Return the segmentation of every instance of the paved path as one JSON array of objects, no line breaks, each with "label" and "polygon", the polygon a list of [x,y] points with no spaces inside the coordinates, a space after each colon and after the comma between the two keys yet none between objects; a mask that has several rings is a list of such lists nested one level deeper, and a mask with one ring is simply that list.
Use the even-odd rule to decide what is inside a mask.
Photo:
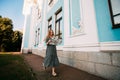
[{"label": "paved path", "polygon": [[51,69],[49,68],[46,69],[48,70],[44,70],[42,65],[43,59],[43,58],[37,55],[33,54],[23,54],[23,55],[25,59],[32,69],[35,74],[35,75],[37,79],[38,80],[107,80],[102,78],[88,73],[72,67],[62,64],[60,64],[60,66],[56,68],[56,73],[57,71],[58,75],[57,77],[53,77],[51,74]]}]

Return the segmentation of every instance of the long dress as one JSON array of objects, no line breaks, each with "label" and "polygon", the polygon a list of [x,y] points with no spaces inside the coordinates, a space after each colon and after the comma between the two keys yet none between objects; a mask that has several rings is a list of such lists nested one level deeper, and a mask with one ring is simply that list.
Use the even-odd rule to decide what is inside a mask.
[{"label": "long dress", "polygon": [[[47,44],[46,55],[44,61],[44,67],[55,67],[59,65],[59,61],[57,55],[56,46],[57,45],[53,44],[53,41],[51,44]],[[48,40],[52,40],[52,38],[47,38],[46,41],[47,43]]]}]

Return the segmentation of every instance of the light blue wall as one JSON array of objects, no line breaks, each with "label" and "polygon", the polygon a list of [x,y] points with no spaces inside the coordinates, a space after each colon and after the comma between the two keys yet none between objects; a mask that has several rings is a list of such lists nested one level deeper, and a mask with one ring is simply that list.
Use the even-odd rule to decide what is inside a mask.
[{"label": "light blue wall", "polygon": [[26,29],[24,36],[24,41],[22,42],[24,42],[23,46],[24,48],[28,48],[29,42],[30,29],[30,22],[31,18],[30,20],[31,16],[29,14],[27,17],[26,27],[25,25]]},{"label": "light blue wall", "polygon": [[47,14],[47,20],[52,16],[54,15],[57,10],[61,7],[63,7],[63,0],[58,0],[58,1]]},{"label": "light blue wall", "polygon": [[109,41],[107,42],[112,41],[120,41],[120,28],[114,29],[112,29],[112,24],[110,16],[109,8],[108,4],[108,0],[94,0],[95,8],[96,16],[98,31],[99,41],[101,42],[105,42]]}]

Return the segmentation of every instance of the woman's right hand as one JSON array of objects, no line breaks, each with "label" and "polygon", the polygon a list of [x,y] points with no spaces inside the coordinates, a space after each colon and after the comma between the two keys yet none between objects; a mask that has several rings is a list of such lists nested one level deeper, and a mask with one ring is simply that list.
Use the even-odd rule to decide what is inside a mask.
[{"label": "woman's right hand", "polygon": [[52,40],[47,40],[49,41],[45,44],[49,44],[51,41]]}]

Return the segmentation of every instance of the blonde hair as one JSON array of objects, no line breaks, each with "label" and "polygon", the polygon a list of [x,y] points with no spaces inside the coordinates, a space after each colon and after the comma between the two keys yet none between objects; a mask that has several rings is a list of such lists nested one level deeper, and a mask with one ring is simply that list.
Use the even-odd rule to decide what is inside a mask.
[{"label": "blonde hair", "polygon": [[[49,37],[54,36],[54,34],[53,30],[49,30],[48,31],[47,38],[51,38]],[[51,36],[51,31],[52,31],[52,35]]]}]

